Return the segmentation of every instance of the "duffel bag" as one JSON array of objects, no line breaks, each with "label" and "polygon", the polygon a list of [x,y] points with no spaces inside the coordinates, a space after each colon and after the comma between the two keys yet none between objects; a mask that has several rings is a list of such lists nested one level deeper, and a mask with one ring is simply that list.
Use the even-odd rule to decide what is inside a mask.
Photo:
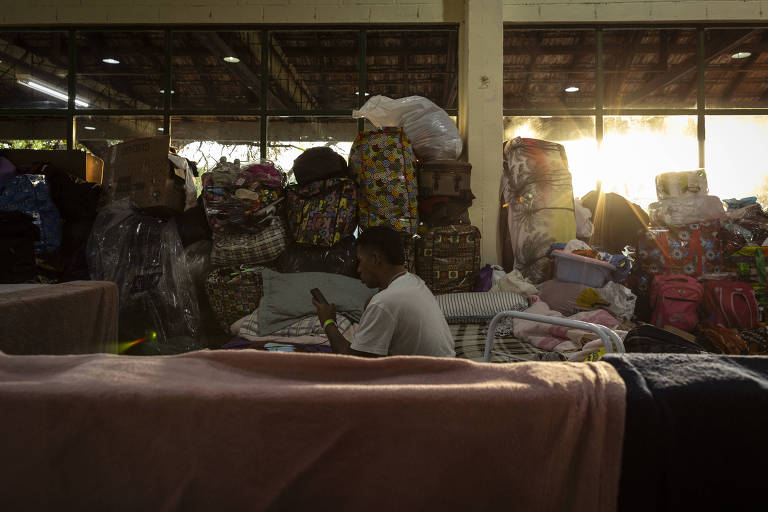
[{"label": "duffel bag", "polygon": [[227,333],[232,323],[254,311],[259,305],[263,292],[263,285],[260,268],[239,269],[233,268],[220,268],[213,271],[206,277],[205,286],[210,305],[218,322]]},{"label": "duffel bag", "polygon": [[290,231],[296,243],[324,247],[332,247],[344,237],[352,235],[357,227],[358,216],[357,187],[353,180],[345,178],[333,178],[326,180],[313,182],[307,185],[296,185],[286,188],[286,214]]},{"label": "duffel bag", "polygon": [[415,234],[419,226],[417,194],[418,188],[415,171],[415,156],[411,145],[400,128],[385,128],[383,129],[359,133],[350,149],[349,166],[358,184],[359,224],[362,229],[380,225],[387,225],[398,231],[403,231]]},{"label": "duffel bag", "polygon": [[214,266],[228,266],[251,265],[270,262],[276,259],[286,249],[286,233],[283,220],[278,217],[274,217],[264,222],[262,230],[258,233],[222,234],[214,234],[211,256],[211,260]]},{"label": "duffel bag", "polygon": [[722,263],[722,255],[721,244],[718,238],[720,224],[718,219],[689,225],[679,228],[653,228],[643,229],[640,234],[637,246],[637,257],[640,265],[644,271],[654,275],[682,274],[693,277],[698,277],[705,273],[717,273],[721,271]]}]

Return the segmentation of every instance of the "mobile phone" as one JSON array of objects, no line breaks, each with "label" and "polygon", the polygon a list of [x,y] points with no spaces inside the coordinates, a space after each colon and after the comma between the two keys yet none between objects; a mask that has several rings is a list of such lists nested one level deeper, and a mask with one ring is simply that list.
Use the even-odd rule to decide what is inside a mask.
[{"label": "mobile phone", "polygon": [[325,298],[321,292],[318,288],[314,288],[310,290],[310,292],[315,299],[319,302],[323,304],[328,304],[327,300]]}]

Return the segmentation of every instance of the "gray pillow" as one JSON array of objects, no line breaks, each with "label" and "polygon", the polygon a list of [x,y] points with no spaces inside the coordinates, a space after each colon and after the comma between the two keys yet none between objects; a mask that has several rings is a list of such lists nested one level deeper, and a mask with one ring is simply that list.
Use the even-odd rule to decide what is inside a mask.
[{"label": "gray pillow", "polygon": [[354,321],[359,321],[367,300],[379,290],[366,287],[359,279],[336,274],[317,272],[281,273],[266,269],[262,273],[264,293],[258,308],[259,325],[258,330],[260,336],[269,335],[292,324],[298,319],[316,313],[311,300],[310,290],[318,287],[330,304],[335,303],[338,311]]}]

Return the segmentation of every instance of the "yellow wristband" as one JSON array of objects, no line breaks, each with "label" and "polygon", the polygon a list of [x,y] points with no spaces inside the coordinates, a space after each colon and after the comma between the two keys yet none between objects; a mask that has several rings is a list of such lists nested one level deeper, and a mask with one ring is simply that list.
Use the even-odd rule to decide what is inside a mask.
[{"label": "yellow wristband", "polygon": [[336,323],[334,319],[329,319],[324,322],[323,327],[324,329],[328,327],[330,325],[336,325]]}]

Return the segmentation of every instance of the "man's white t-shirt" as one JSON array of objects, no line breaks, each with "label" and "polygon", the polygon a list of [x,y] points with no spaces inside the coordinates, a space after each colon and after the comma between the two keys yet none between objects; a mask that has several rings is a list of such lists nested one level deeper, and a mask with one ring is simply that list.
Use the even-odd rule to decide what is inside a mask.
[{"label": "man's white t-shirt", "polygon": [[432,293],[418,276],[406,273],[391,282],[388,287],[374,295],[363,313],[351,347],[355,350],[381,355],[416,355],[446,357],[455,357],[454,341],[444,316]]}]

